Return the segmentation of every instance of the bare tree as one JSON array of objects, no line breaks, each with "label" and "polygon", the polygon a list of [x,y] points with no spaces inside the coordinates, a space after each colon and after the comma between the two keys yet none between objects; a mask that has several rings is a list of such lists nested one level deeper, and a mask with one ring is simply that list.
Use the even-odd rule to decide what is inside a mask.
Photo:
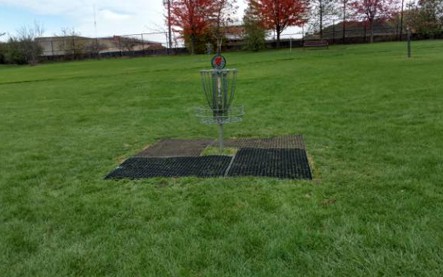
[{"label": "bare tree", "polygon": [[341,5],[341,9],[342,27],[342,42],[344,45],[346,38],[346,22],[348,18],[349,5],[349,0],[339,0],[339,5]]},{"label": "bare tree", "polygon": [[23,56],[23,57],[27,63],[33,65],[37,64],[39,56],[40,56],[43,50],[42,48],[35,39],[43,35],[44,29],[42,25],[34,21],[34,27],[28,27],[24,26],[17,31],[19,37],[10,39],[18,42],[19,51]]},{"label": "bare tree", "polygon": [[332,0],[309,0],[310,12],[310,22],[314,25],[314,29],[318,29],[319,37],[323,39],[323,30],[326,24],[332,18],[336,16],[336,11],[337,5],[336,1]]},{"label": "bare tree", "polygon": [[212,31],[213,35],[216,40],[217,44],[217,52],[221,52],[221,46],[224,39],[228,30],[228,26],[234,22],[232,18],[236,13],[237,6],[236,6],[236,0],[220,0],[218,1],[214,1],[214,13],[211,19],[212,23]]},{"label": "bare tree", "polygon": [[412,31],[421,35],[426,38],[436,38],[440,37],[443,33],[443,0],[420,0],[415,3],[409,3],[407,11],[405,13],[406,19],[405,17],[406,23],[412,30]]}]

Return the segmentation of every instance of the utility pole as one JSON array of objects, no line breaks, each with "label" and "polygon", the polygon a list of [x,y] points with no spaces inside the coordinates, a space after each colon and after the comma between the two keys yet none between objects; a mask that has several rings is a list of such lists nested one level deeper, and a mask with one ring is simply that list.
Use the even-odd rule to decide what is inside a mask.
[{"label": "utility pole", "polygon": [[167,13],[168,13],[167,17],[168,29],[168,48],[171,49],[172,47],[172,38],[171,21],[171,0],[164,0],[164,4],[167,8]]},{"label": "utility pole", "polygon": [[403,27],[404,11],[404,0],[401,1],[401,5],[400,22],[399,38],[400,42],[402,39],[403,31]]},{"label": "utility pole", "polygon": [[94,23],[95,42],[95,54],[98,59],[99,57],[99,48],[97,34],[97,28],[96,15],[96,11],[95,2],[93,6]]}]

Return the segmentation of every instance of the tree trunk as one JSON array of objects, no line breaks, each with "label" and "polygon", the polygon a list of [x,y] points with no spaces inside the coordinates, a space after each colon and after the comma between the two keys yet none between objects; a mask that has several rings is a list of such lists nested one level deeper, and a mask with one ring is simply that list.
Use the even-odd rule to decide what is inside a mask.
[{"label": "tree trunk", "polygon": [[277,41],[276,46],[277,49],[280,48],[280,36],[281,32],[279,24],[278,26],[276,26]]},{"label": "tree trunk", "polygon": [[323,5],[322,0],[320,0],[319,3],[320,6],[319,11],[320,12],[319,16],[320,32],[319,31],[320,39],[324,38],[323,37]]},{"label": "tree trunk", "polygon": [[404,0],[401,1],[401,5],[400,22],[399,38],[400,42],[402,40],[403,30],[403,25],[404,9]]},{"label": "tree trunk", "polygon": [[374,23],[373,25],[373,20],[371,20],[369,21],[370,27],[369,25],[370,29],[370,43],[373,43],[374,41],[374,31],[373,27]]},{"label": "tree trunk", "polygon": [[195,36],[193,33],[191,36],[191,54],[194,55],[195,53]]},{"label": "tree trunk", "polygon": [[346,18],[346,5],[347,1],[343,1],[343,14],[342,29],[342,33],[343,31],[342,36],[343,44],[345,44],[346,30],[345,24]]}]

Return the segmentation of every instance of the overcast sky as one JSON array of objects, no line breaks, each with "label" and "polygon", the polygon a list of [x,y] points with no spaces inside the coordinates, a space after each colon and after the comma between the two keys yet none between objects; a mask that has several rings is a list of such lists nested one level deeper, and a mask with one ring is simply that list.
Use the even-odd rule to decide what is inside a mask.
[{"label": "overcast sky", "polygon": [[[35,22],[45,30],[43,36],[47,36],[62,35],[62,29],[75,30],[76,33],[88,37],[101,37],[117,35],[144,34],[144,39],[166,43],[166,38],[165,34],[157,34],[145,35],[148,33],[163,32],[167,30],[164,18],[165,10],[163,6],[163,0],[0,0],[0,34],[5,33],[0,39],[4,41],[10,36],[16,36],[18,30],[24,27],[33,27]],[[237,12],[237,17],[241,18],[244,9],[246,5],[244,0],[237,0],[237,4],[240,6]],[[290,28],[285,33],[293,32]]]},{"label": "overcast sky", "polygon": [[[161,0],[66,0],[0,0],[0,34],[5,32],[10,35],[16,35],[18,30],[25,26],[32,27],[35,21],[45,29],[44,36],[52,36],[56,34],[60,35],[63,28],[73,29],[83,36],[88,36],[93,37],[96,35],[100,37],[105,36],[147,33],[157,32],[166,30],[164,23],[164,9]],[[158,40],[165,40],[165,35],[160,36],[156,36]],[[96,29],[94,23],[94,16],[96,23]]]}]

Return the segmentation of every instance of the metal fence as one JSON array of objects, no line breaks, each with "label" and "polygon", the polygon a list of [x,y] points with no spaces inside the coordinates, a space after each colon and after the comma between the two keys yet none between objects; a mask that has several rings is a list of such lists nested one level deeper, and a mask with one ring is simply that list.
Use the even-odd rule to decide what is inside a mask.
[{"label": "metal fence", "polygon": [[[304,33],[303,31],[296,32],[289,34],[282,34],[281,37],[283,39],[290,39],[288,38],[305,40],[314,39],[322,39],[329,40],[336,43],[352,43],[356,40],[364,40],[364,38],[369,38],[370,34],[370,30],[368,24],[361,23],[361,26],[353,26],[351,27],[343,26],[342,23],[331,25],[324,29],[322,33],[318,32],[308,32]],[[382,37],[391,37],[395,36],[399,39],[407,32],[404,28],[401,32],[398,26],[376,26],[374,29],[374,36],[379,38],[388,39]]]},{"label": "metal fence", "polygon": [[71,36],[65,36],[43,37],[35,39],[42,48],[42,58],[51,59],[78,59],[92,57],[102,57],[133,56],[161,54],[180,53],[184,51],[180,48],[174,47],[175,48],[168,47],[167,38],[167,33],[163,32],[157,32],[153,33],[146,33],[126,35],[115,35],[108,37],[99,37],[95,38],[85,37],[75,35]]},{"label": "metal fence", "polygon": [[[146,33],[126,35],[116,35],[109,37],[92,38],[77,36],[61,36],[37,38],[38,42],[43,49],[42,58],[49,60],[64,59],[62,60],[91,58],[98,57],[113,57],[181,54],[188,53],[187,49],[183,47],[169,47],[167,32],[156,32],[154,33]],[[280,47],[285,48],[302,47],[305,40],[323,39],[328,41],[331,44],[345,44],[369,42],[370,33],[369,26],[363,22],[359,22],[359,27],[354,23],[350,26],[345,24],[344,29],[342,23],[329,25],[328,27],[324,28],[321,37],[319,32],[309,33],[304,31],[303,27],[297,32],[281,35]],[[383,41],[406,40],[406,31],[401,29],[397,26],[376,25],[374,29],[374,41]],[[225,41],[223,47],[223,51],[236,51],[244,49],[244,40],[240,37]],[[274,36],[266,40],[266,48],[275,48],[277,44]],[[178,45],[177,40],[171,44],[174,46]]]}]

